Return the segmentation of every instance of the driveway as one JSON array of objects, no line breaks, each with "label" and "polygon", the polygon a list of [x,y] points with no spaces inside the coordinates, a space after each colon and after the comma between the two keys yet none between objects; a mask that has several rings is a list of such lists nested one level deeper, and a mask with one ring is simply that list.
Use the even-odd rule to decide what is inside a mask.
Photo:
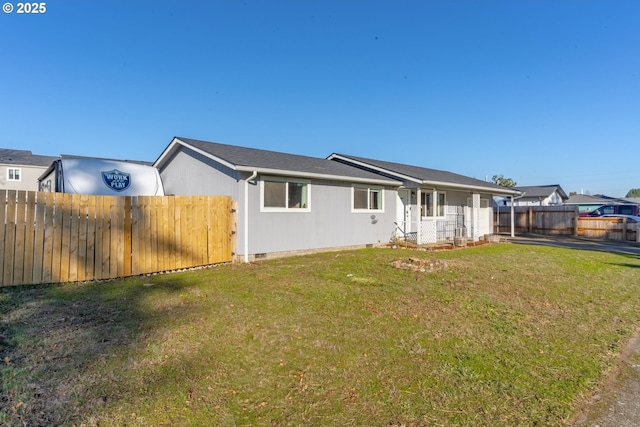
[{"label": "driveway", "polygon": [[[605,381],[599,390],[585,402],[584,407],[577,414],[571,425],[575,427],[631,427],[640,426],[640,331],[638,329],[621,354],[617,367]],[[514,244],[526,244],[554,246],[586,250],[593,250],[611,252],[640,256],[640,243],[615,241],[596,241],[574,237],[556,236],[523,235],[506,239]]]},{"label": "driveway", "polygon": [[603,241],[570,236],[545,236],[529,234],[523,234],[512,238],[510,237],[506,238],[507,241],[518,244],[528,244],[552,246],[563,247],[584,250],[592,250],[636,255],[640,256],[640,243],[625,241],[604,240]]}]

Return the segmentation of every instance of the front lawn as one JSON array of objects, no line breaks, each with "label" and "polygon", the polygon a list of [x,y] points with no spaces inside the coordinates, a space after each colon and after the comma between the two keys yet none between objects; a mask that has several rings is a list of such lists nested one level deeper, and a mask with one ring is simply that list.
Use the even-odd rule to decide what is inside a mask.
[{"label": "front lawn", "polygon": [[619,351],[640,324],[640,259],[630,256],[527,245],[496,244],[461,250],[441,252],[376,249],[320,254],[99,283],[0,288],[0,425],[168,426],[231,425],[396,426],[565,425],[614,364]]}]

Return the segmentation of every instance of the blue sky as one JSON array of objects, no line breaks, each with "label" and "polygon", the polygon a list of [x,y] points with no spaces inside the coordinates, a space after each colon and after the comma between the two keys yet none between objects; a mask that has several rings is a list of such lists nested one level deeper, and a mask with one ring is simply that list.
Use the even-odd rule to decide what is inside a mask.
[{"label": "blue sky", "polygon": [[0,13],[0,147],[26,149],[41,155],[69,154],[154,161],[175,135],[224,143],[319,157],[337,152],[446,170],[482,179],[501,173],[522,185],[560,184],[567,191],[623,196],[640,183],[640,1],[484,1],[322,0],[173,1],[163,0],[109,1],[47,0],[45,14],[16,14],[17,1],[11,14]]}]

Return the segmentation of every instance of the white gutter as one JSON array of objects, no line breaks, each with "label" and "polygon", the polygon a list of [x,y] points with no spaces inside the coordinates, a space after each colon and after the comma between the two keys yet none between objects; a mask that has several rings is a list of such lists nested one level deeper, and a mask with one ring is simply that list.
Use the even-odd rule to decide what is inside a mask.
[{"label": "white gutter", "polygon": [[389,179],[376,179],[334,175],[329,174],[308,172],[294,171],[266,168],[259,168],[248,166],[237,166],[233,168],[238,171],[249,172],[258,172],[264,175],[271,175],[288,176],[306,178],[313,178],[330,180],[351,182],[360,183],[366,183],[393,186],[400,186],[403,182]]},{"label": "white gutter", "polygon": [[509,190],[507,189],[503,190],[499,188],[495,188],[479,186],[464,184],[458,184],[445,182],[433,181],[422,181],[422,184],[426,186],[455,188],[461,188],[465,189],[474,190],[485,193],[510,195],[514,196],[520,192],[517,190]]},{"label": "white gutter", "polygon": [[244,262],[247,263],[249,262],[249,256],[248,252],[249,242],[249,197],[248,193],[249,189],[249,182],[257,177],[258,171],[253,171],[251,176],[246,179],[244,183],[244,221]]}]

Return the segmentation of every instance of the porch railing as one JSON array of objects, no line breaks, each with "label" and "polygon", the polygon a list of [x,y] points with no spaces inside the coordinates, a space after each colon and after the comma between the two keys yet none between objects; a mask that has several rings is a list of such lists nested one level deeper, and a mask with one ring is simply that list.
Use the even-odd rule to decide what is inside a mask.
[{"label": "porch railing", "polygon": [[424,219],[420,222],[416,221],[396,222],[396,232],[395,237],[399,239],[414,243],[418,243],[418,235],[420,235],[419,243],[435,243],[448,240],[452,240],[456,237],[467,237],[468,231],[464,224],[464,218],[457,215],[444,218],[430,219]]}]

